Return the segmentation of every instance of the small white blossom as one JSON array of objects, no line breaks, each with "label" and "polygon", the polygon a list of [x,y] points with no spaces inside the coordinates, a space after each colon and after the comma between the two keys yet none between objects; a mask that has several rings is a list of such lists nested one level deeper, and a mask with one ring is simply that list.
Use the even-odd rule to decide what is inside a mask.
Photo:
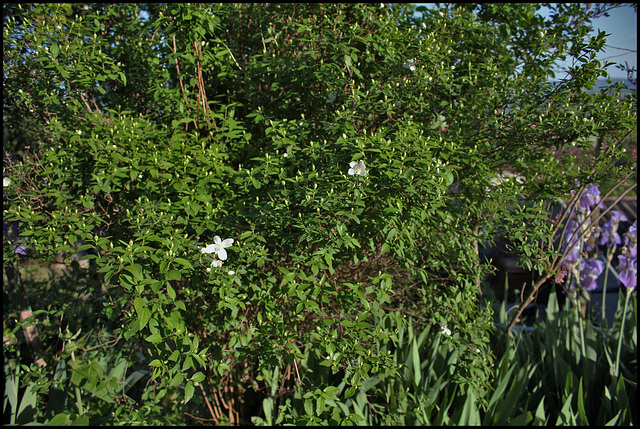
[{"label": "small white blossom", "polygon": [[78,135],[82,135],[82,131],[81,130],[77,130],[76,132]]},{"label": "small white blossom", "polygon": [[366,167],[363,161],[361,160],[359,161],[351,161],[350,164],[350,168],[348,171],[348,175],[353,175],[357,174],[363,176],[367,175],[366,174]]},{"label": "small white blossom", "polygon": [[441,325],[441,333],[445,334],[445,335],[449,336],[451,335],[451,331],[444,325]]},{"label": "small white blossom", "polygon": [[285,152],[283,156],[286,158],[287,156],[288,158],[288,153]]},{"label": "small white blossom", "polygon": [[222,266],[224,261],[216,259],[212,261],[211,266],[211,267],[218,268]]},{"label": "small white blossom", "polygon": [[410,59],[406,61],[403,65],[403,67],[410,69],[411,71],[415,71],[416,69],[416,59],[414,58],[415,59]]},{"label": "small white blossom", "polygon": [[11,180],[7,177],[3,177],[3,188],[8,187],[11,185]]},{"label": "small white blossom", "polygon": [[207,245],[205,248],[200,249],[201,253],[215,253],[221,261],[227,259],[227,253],[225,249],[233,245],[234,239],[228,238],[223,241],[219,236],[214,236],[214,244]]},{"label": "small white blossom", "polygon": [[230,275],[234,275],[235,273],[235,271],[231,270],[229,270],[228,273]]}]

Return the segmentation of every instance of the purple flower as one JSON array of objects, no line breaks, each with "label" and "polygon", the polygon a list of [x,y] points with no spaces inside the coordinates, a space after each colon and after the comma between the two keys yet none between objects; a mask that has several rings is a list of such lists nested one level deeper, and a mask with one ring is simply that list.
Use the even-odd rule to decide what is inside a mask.
[{"label": "purple flower", "polygon": [[566,245],[571,249],[564,260],[561,265],[562,267],[567,262],[575,262],[579,260],[580,256],[580,252],[581,248],[580,243],[574,235],[576,232],[577,223],[572,219],[568,222],[564,237],[565,243],[569,243]]},{"label": "purple flower", "polygon": [[581,285],[588,291],[594,290],[597,285],[596,280],[600,274],[604,271],[605,265],[602,261],[592,258],[591,258],[584,261],[581,267],[580,280]]},{"label": "purple flower", "polygon": [[624,253],[618,256],[619,262],[618,268],[620,272],[619,277],[620,282],[627,288],[635,288],[637,283],[637,219],[629,229],[624,238],[625,247],[623,250]]},{"label": "purple flower", "polygon": [[28,256],[27,251],[25,244],[18,247],[19,242],[14,245],[15,249],[14,252],[15,254],[19,254],[24,256]]},{"label": "purple flower", "polygon": [[635,288],[637,283],[637,261],[635,258],[631,259],[624,255],[619,255],[619,269],[623,270],[618,276],[620,281],[625,287],[630,288]]},{"label": "purple flower", "polygon": [[580,199],[579,206],[582,211],[590,211],[594,206],[600,202],[600,191],[598,186],[592,184],[588,186]]},{"label": "purple flower", "polygon": [[608,222],[603,226],[602,234],[600,236],[599,245],[607,245],[607,247],[612,248],[616,247],[622,243],[622,239],[620,237],[617,232],[618,226],[620,221],[626,222],[628,220],[622,212],[618,211],[612,211],[612,215]]}]

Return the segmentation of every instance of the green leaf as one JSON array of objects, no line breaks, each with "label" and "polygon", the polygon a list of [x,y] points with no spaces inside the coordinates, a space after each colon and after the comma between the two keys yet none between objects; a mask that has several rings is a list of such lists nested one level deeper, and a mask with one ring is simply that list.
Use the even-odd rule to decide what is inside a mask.
[{"label": "green leaf", "polygon": [[533,422],[532,423],[533,426],[541,426],[546,425],[546,421],[547,419],[545,414],[544,405],[544,401],[545,397],[544,395],[541,399],[540,403],[539,403],[535,413]]},{"label": "green leaf", "polygon": [[166,277],[167,280],[174,280],[179,281],[182,279],[182,275],[180,271],[175,269],[174,269],[167,272]]},{"label": "green leaf", "polygon": [[198,372],[192,376],[191,381],[195,383],[199,383],[203,381],[205,379],[205,375],[203,373],[199,372]]},{"label": "green leaf", "polygon": [[171,380],[170,385],[170,386],[174,387],[179,385],[183,383],[184,379],[184,377],[181,372],[177,372],[173,377]]},{"label": "green leaf", "polygon": [[143,308],[139,314],[138,320],[139,328],[137,329],[141,330],[145,327],[150,319],[151,313],[149,309],[147,308]]},{"label": "green leaf", "polygon": [[421,369],[421,365],[418,347],[416,342],[416,338],[414,336],[412,343],[412,363],[414,375],[414,384],[416,387],[420,385],[421,377],[422,379]]},{"label": "green leaf", "polygon": [[53,42],[52,43],[50,49],[51,54],[52,58],[56,59],[59,53],[59,47],[57,43]]},{"label": "green leaf", "polygon": [[479,411],[476,406],[476,396],[472,391],[468,391],[467,393],[465,402],[462,411],[461,417],[459,421],[455,422],[456,425],[461,426],[479,426],[481,422],[480,417]]},{"label": "green leaf", "polygon": [[70,424],[70,416],[64,413],[59,413],[46,423],[47,425],[54,426],[69,426]]},{"label": "green leaf", "polygon": [[171,300],[175,300],[176,296],[176,293],[172,287],[171,284],[167,283],[166,288],[167,286],[167,294],[170,298]]},{"label": "green leaf", "polygon": [[309,399],[305,399],[304,402],[304,407],[306,414],[311,416],[312,415],[314,414],[314,409],[312,401]]},{"label": "green leaf", "polygon": [[194,269],[193,268],[192,264],[188,261],[182,258],[176,258],[172,261],[174,262],[182,265],[190,269]]},{"label": "green leaf", "polygon": [[184,404],[188,403],[193,396],[195,392],[195,388],[192,382],[188,381],[185,387],[185,393]]},{"label": "green leaf", "polygon": [[589,421],[588,421],[586,412],[584,406],[583,378],[580,376],[578,391],[578,411],[577,416],[579,425],[589,425]]},{"label": "green leaf", "polygon": [[161,335],[157,334],[153,334],[145,338],[145,340],[154,344],[156,344],[160,343],[163,339]]},{"label": "green leaf", "polygon": [[142,270],[142,266],[139,264],[133,264],[131,265],[125,266],[124,269],[132,273],[134,277],[135,280],[139,282],[143,279]]}]

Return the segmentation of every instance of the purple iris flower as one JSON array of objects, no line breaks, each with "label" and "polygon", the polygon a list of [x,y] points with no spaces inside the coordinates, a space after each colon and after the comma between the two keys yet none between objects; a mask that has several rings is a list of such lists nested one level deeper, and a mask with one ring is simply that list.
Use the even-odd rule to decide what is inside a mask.
[{"label": "purple iris flower", "polygon": [[605,265],[602,261],[592,258],[590,258],[582,262],[580,277],[580,282],[588,292],[595,289],[597,285],[596,280],[603,271],[604,271]]},{"label": "purple iris flower", "polygon": [[600,191],[598,186],[592,184],[587,187],[580,200],[579,206],[582,211],[588,211],[600,202]]},{"label": "purple iris flower", "polygon": [[604,224],[602,232],[600,236],[599,245],[607,245],[607,247],[612,248],[616,247],[622,244],[622,240],[617,232],[618,226],[621,221],[625,222],[629,220],[626,217],[622,212],[614,210],[611,217],[608,222]]},{"label": "purple iris flower", "polygon": [[637,283],[637,219],[631,226],[625,235],[624,240],[626,251],[624,254],[618,256],[619,260],[619,264],[618,269],[620,270],[619,279],[624,286],[628,288],[635,288]]},{"label": "purple iris flower", "polygon": [[562,266],[567,262],[575,262],[579,260],[580,256],[580,252],[581,248],[580,243],[574,235],[576,228],[579,225],[572,219],[568,221],[568,222],[564,237],[565,243],[569,243],[566,245],[571,249],[564,261],[562,262]]},{"label": "purple iris flower", "polygon": [[637,260],[628,258],[624,255],[619,255],[619,269],[623,270],[618,276],[620,281],[625,287],[630,288],[635,288],[637,283]]}]

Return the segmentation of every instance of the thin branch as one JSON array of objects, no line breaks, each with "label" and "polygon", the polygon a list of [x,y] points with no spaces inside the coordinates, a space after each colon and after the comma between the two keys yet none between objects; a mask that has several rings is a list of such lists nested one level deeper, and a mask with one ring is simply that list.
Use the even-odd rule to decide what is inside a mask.
[{"label": "thin branch", "polygon": [[213,419],[211,420],[213,421],[217,424],[215,425],[219,425],[219,423],[217,419],[209,401],[202,385],[202,383],[200,383],[199,386],[201,390],[207,406],[211,415]]}]

